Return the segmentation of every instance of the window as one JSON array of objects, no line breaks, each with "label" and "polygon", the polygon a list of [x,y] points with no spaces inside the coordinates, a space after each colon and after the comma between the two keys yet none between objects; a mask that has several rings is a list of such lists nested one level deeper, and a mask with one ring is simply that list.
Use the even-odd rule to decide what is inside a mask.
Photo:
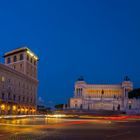
[{"label": "window", "polygon": [[36,104],[36,101],[35,98],[33,103]]},{"label": "window", "polygon": [[25,97],[23,97],[23,103],[25,101]]},{"label": "window", "polygon": [[11,79],[8,79],[8,83],[12,82],[11,81]]},{"label": "window", "polygon": [[4,101],[4,93],[2,93],[2,98]]},{"label": "window", "polygon": [[3,82],[5,81],[5,77],[3,75],[1,78],[2,83]]},{"label": "window", "polygon": [[29,55],[27,55],[27,60],[29,60]]},{"label": "window", "polygon": [[27,104],[29,100],[29,99],[27,96]]},{"label": "window", "polygon": [[8,64],[12,62],[11,61],[10,56],[7,60],[7,62]]},{"label": "window", "polygon": [[23,60],[24,58],[23,54],[20,54],[20,60]]},{"label": "window", "polygon": [[11,98],[11,93],[9,91],[8,96],[9,101]]},{"label": "window", "polygon": [[32,61],[32,57],[30,61],[31,61],[32,64],[33,59]]},{"label": "window", "polygon": [[19,97],[19,103],[20,101],[20,95]]},{"label": "window", "polygon": [[17,60],[17,56],[14,56],[14,62],[18,61]]},{"label": "window", "polygon": [[14,102],[16,99],[16,95],[14,93],[13,98]]}]

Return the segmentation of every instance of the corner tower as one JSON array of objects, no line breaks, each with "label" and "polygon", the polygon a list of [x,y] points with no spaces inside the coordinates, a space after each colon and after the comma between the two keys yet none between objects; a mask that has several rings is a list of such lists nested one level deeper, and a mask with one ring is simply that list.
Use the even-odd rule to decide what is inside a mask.
[{"label": "corner tower", "polygon": [[85,82],[83,77],[81,75],[80,79],[79,77],[75,84],[75,89],[74,93],[75,97],[78,97],[76,98],[81,97],[83,96],[83,94],[84,88],[86,84],[86,82]]},{"label": "corner tower", "polygon": [[127,98],[128,98],[128,92],[132,91],[133,89],[133,84],[129,78],[128,77],[127,75],[124,79],[123,83],[122,81],[122,85],[124,92],[124,97]]},{"label": "corner tower", "polygon": [[5,65],[6,65],[16,70],[17,71],[18,71],[32,78],[37,79],[37,66],[38,58],[30,49],[26,47],[21,47],[23,48],[19,48],[9,52],[5,53],[4,57],[5,59]]}]

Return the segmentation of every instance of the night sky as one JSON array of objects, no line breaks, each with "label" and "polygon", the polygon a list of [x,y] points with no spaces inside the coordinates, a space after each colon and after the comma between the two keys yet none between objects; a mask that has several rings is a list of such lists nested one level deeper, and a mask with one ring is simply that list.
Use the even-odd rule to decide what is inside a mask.
[{"label": "night sky", "polygon": [[[69,97],[73,96],[74,83],[77,78],[82,75],[88,83],[121,83],[125,75],[128,75],[133,82],[135,87],[140,87],[140,13],[140,0],[131,0],[4,0],[0,2],[0,57],[6,52],[19,47],[26,45],[40,57],[39,66],[38,64],[39,72],[38,76],[39,80],[39,87],[38,94],[47,104],[66,103]],[[0,61],[3,62],[3,58],[1,57]]]}]

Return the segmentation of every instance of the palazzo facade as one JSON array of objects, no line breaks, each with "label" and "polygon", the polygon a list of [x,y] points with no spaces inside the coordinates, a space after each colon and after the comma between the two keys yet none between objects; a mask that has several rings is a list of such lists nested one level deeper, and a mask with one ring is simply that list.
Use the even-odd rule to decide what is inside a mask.
[{"label": "palazzo facade", "polygon": [[133,90],[133,83],[126,77],[122,83],[118,84],[89,84],[85,82],[83,78],[79,78],[76,82],[75,85],[74,96],[75,97],[70,99],[70,108],[73,109],[98,110],[118,110],[123,111],[127,109],[125,108],[129,108],[131,107],[131,103],[128,98],[128,92],[132,90]]},{"label": "palazzo facade", "polygon": [[14,115],[19,114],[35,114],[36,112],[37,89],[38,85],[37,74],[37,66],[38,58],[31,50],[26,47],[22,47],[24,48],[19,48],[9,52],[5,53],[4,57],[5,59],[5,64],[0,64],[0,113],[1,115],[14,114]]}]

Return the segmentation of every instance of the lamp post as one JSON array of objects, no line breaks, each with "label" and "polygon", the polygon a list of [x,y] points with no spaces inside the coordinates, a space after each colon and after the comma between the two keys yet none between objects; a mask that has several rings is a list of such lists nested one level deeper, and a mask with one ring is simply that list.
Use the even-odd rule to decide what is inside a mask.
[{"label": "lamp post", "polygon": [[90,96],[88,96],[88,110],[90,110]]},{"label": "lamp post", "polygon": [[115,111],[114,101],[115,101],[116,96],[114,94],[113,99],[113,111]]},{"label": "lamp post", "polygon": [[132,103],[130,99],[128,102],[129,106],[128,104],[129,110],[130,110],[132,106]]},{"label": "lamp post", "polygon": [[101,109],[103,109],[103,100],[104,90],[102,90],[101,93]]}]

